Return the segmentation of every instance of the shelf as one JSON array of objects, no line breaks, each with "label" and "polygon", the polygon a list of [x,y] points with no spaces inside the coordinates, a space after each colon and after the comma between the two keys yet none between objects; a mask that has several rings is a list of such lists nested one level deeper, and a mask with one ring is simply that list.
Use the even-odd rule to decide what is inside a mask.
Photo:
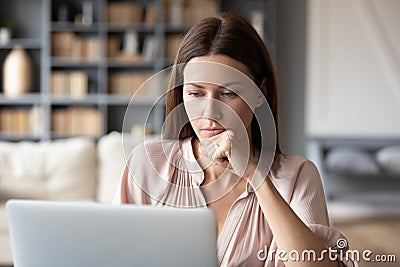
[{"label": "shelf", "polygon": [[92,94],[91,96],[90,94],[82,98],[74,97],[68,95],[62,96],[63,95],[52,96],[50,102],[51,104],[56,105],[97,105],[99,102],[98,98],[96,94]]},{"label": "shelf", "polygon": [[315,142],[324,149],[330,149],[341,146],[345,146],[362,147],[369,150],[374,149],[378,149],[382,147],[387,146],[399,145],[400,143],[399,139],[391,138],[378,138],[380,139],[372,138],[343,138],[334,137],[330,138],[313,138],[312,141]]},{"label": "shelf", "polygon": [[[382,170],[378,173],[374,174],[357,174],[332,170],[325,170],[325,174],[328,176],[337,177],[342,176],[347,178],[345,179],[353,179],[361,181],[365,181],[368,179],[376,179],[382,181],[383,179],[394,180],[400,181],[399,177],[400,175],[400,174],[396,173],[387,172]],[[324,168],[326,168],[325,165]]]},{"label": "shelf", "polygon": [[40,104],[41,102],[41,98],[40,94],[36,93],[31,93],[22,95],[18,97],[12,98],[8,97],[2,93],[1,95],[0,93],[0,104],[3,105],[31,105]]},{"label": "shelf", "polygon": [[152,62],[146,62],[142,61],[134,62],[135,61],[129,62],[124,62],[120,60],[112,59],[111,58],[107,60],[107,67],[112,68],[136,68],[149,69],[153,69],[154,67],[154,63]]},{"label": "shelf", "polygon": [[77,60],[73,59],[64,58],[60,58],[52,57],[51,62],[51,66],[54,67],[76,68],[95,68],[101,65],[102,65],[102,63],[98,61]]},{"label": "shelf", "polygon": [[4,45],[0,45],[0,49],[12,49],[16,46],[19,45],[23,47],[25,49],[36,49],[40,50],[41,48],[41,40],[37,38],[14,38],[16,39],[11,39],[8,43]]},{"label": "shelf", "polygon": [[98,139],[102,136],[100,135],[84,135],[68,134],[61,134],[53,132],[51,134],[51,139],[63,139],[67,138],[82,137],[82,136],[90,138]]},{"label": "shelf", "polygon": [[8,133],[0,132],[0,140],[4,141],[8,141],[15,142],[23,140],[28,141],[39,141],[40,139],[40,137],[32,134],[26,134]]},{"label": "shelf", "polygon": [[[108,105],[121,106],[125,106],[129,104],[131,100],[132,96],[114,95],[108,95],[106,98],[106,102]],[[151,96],[136,96],[134,100],[134,104],[140,106],[152,106],[157,101],[157,97]]]},{"label": "shelf", "polygon": [[165,25],[165,30],[166,34],[171,33],[178,33],[183,34],[187,32],[190,28],[190,26],[188,25],[167,25],[169,24]]},{"label": "shelf", "polygon": [[109,24],[111,25],[105,24],[104,25],[102,28],[104,28],[106,32],[112,33],[116,33],[125,32],[131,30],[141,33],[154,33],[155,29],[155,27],[153,26],[148,26],[144,24],[140,24],[122,25],[115,25]]},{"label": "shelf", "polygon": [[56,31],[68,31],[79,32],[86,33],[84,32],[90,33],[94,33],[98,32],[99,26],[99,24],[95,23],[94,23],[91,25],[82,25],[76,24],[72,22],[52,22],[51,25],[51,31],[55,32]]}]

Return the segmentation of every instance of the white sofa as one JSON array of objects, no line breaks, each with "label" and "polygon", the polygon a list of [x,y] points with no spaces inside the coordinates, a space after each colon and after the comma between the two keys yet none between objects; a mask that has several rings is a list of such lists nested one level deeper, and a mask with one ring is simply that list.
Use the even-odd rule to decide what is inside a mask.
[{"label": "white sofa", "polygon": [[7,200],[11,198],[63,201],[92,201],[111,204],[113,196],[125,163],[124,149],[129,152],[134,146],[143,141],[143,138],[124,135],[124,143],[120,133],[114,132],[100,138],[97,142],[93,139],[80,137],[44,142],[25,142],[13,143],[0,141],[0,266],[12,266],[12,255],[8,231],[8,225],[4,205]]}]

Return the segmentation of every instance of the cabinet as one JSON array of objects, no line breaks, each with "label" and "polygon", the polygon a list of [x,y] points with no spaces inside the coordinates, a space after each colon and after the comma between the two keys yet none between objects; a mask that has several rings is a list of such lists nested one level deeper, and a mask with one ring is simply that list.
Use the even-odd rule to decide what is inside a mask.
[{"label": "cabinet", "polygon": [[[314,138],[308,142],[308,157],[316,164],[321,175],[327,199],[329,214],[337,220],[358,217],[383,216],[394,215],[398,216],[399,212],[400,195],[399,192],[400,185],[399,172],[390,172],[377,160],[379,151],[391,147],[399,147],[400,141],[395,139],[372,139]],[[338,151],[340,148],[342,158],[332,158],[332,151]],[[357,151],[356,156],[354,153],[348,154],[348,151]],[[360,167],[365,165],[368,164],[366,169]],[[346,156],[343,151],[347,151]],[[337,168],[332,168],[334,164]]]},{"label": "cabinet", "polygon": [[[192,0],[132,0],[126,1],[118,0],[13,0],[0,3],[0,19],[13,21],[12,39],[7,43],[0,45],[0,64],[2,65],[7,55],[17,44],[22,46],[28,53],[34,64],[33,85],[31,92],[12,99],[0,93],[0,140],[45,140],[80,135],[86,135],[98,137],[114,130],[121,131],[125,113],[133,92],[151,75],[171,65],[182,35],[188,30],[191,24],[202,17],[211,15],[217,11],[236,11],[248,17],[258,11],[261,21],[259,25],[274,55],[275,23],[275,1],[269,0],[246,1]],[[149,122],[156,133],[161,131],[164,113],[163,100],[155,101],[164,93],[161,86],[136,97],[133,108],[134,114],[124,126],[124,130],[128,131],[137,124],[144,125],[149,114]],[[2,74],[0,74],[0,84],[2,84]]]}]

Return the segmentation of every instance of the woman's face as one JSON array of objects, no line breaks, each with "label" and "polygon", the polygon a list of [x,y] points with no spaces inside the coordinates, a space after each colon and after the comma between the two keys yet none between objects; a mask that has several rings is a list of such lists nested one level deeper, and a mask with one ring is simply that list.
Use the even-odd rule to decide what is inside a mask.
[{"label": "woman's face", "polygon": [[253,110],[259,104],[261,97],[261,93],[251,80],[252,76],[248,68],[240,62],[234,59],[224,55],[209,55],[192,58],[186,66],[184,72],[183,98],[185,109],[193,129],[200,140],[213,137],[227,130],[232,130],[235,135],[240,136],[245,133],[250,136],[251,123],[253,116]]}]

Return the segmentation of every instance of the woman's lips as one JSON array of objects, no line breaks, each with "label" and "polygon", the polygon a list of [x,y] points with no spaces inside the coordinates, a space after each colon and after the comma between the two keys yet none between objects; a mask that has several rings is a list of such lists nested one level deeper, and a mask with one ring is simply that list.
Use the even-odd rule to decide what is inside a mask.
[{"label": "woman's lips", "polygon": [[224,130],[225,132],[225,129],[219,128],[204,128],[206,129],[201,129],[201,132],[207,137],[211,137],[219,134],[223,132]]}]

